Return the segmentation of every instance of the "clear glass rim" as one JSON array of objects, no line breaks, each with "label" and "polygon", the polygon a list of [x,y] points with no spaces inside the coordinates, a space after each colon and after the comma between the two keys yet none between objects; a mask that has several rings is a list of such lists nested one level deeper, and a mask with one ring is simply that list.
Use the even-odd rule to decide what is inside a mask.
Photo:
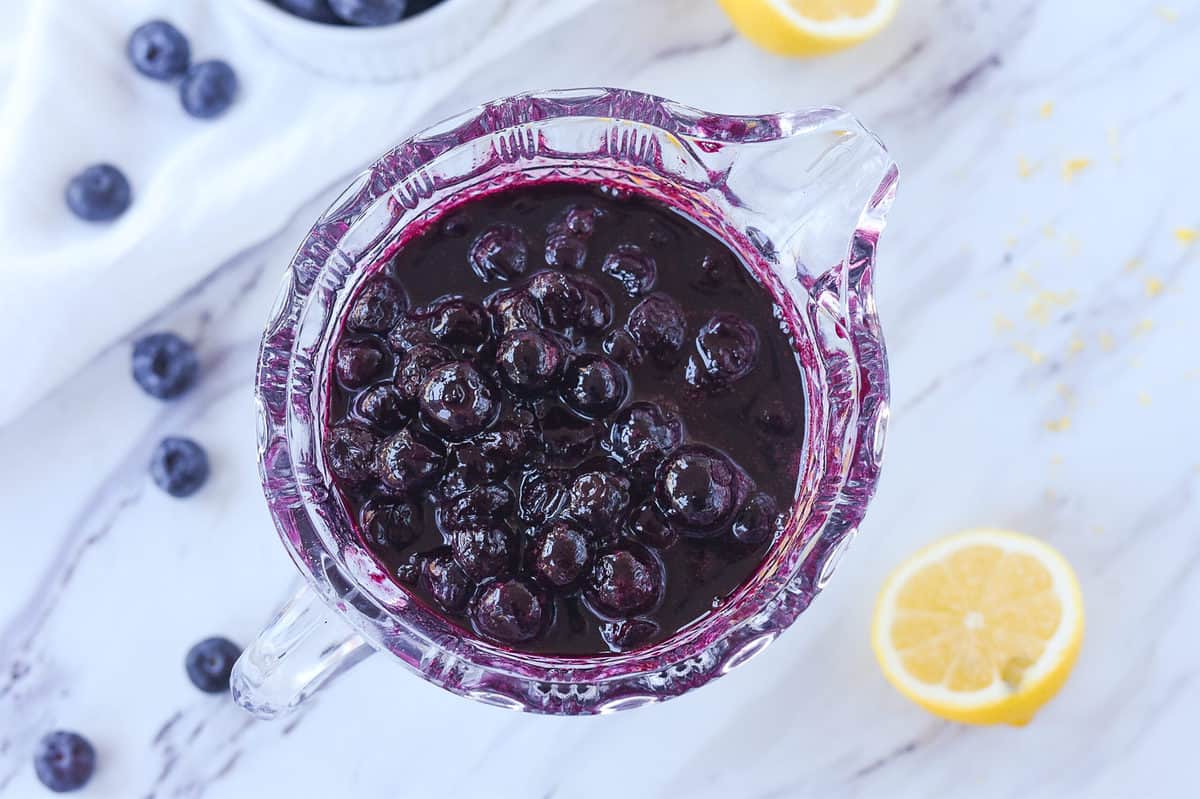
[{"label": "clear glass rim", "polygon": [[[896,186],[895,166],[882,170],[880,182],[847,242],[843,263],[831,265],[807,290],[827,294],[849,338],[858,373],[872,376],[854,390],[846,407],[834,413],[821,395],[805,398],[808,433],[802,489],[789,526],[761,568],[720,609],[657,645],[619,655],[560,657],[510,651],[458,633],[446,622],[405,624],[405,615],[420,615],[396,585],[380,581],[370,562],[347,562],[329,529],[329,486],[322,485],[319,465],[306,463],[324,417],[309,402],[320,385],[322,364],[299,355],[298,338],[314,287],[336,291],[349,275],[367,268],[395,244],[394,232],[359,247],[360,222],[374,211],[417,206],[409,191],[424,170],[459,144],[530,123],[569,118],[601,120],[654,128],[706,153],[723,146],[775,141],[832,125],[849,127],[874,140],[850,115],[831,107],[759,116],[716,115],[653,96],[625,90],[595,88],[525,94],[493,101],[439,123],[398,145],[359,177],[313,228],[288,269],[280,299],[265,334],[256,392],[259,406],[261,470],[269,504],[281,536],[301,571],[367,638],[404,659],[395,637],[415,637],[475,666],[520,679],[553,685],[588,685],[665,673],[683,661],[699,665],[694,683],[665,685],[646,701],[681,693],[749,659],[795,619],[827,580],[839,556],[854,535],[877,481],[888,400],[886,357],[871,294],[871,275],[877,238]],[[716,210],[706,226],[722,237],[770,284],[774,274],[758,242],[739,229],[721,229]],[[318,563],[300,528],[320,538],[355,591],[390,618],[385,626],[372,608],[345,601],[346,587],[331,585],[328,564]],[[781,303],[793,329],[804,328],[807,339],[819,339],[821,323],[790,303]],[[410,661],[425,678],[456,691],[453,679]],[[280,458],[299,467],[290,473],[295,486],[280,485]],[[720,664],[708,663],[715,643],[725,643]],[[280,409],[277,394],[282,372],[287,400]],[[819,494],[836,501],[815,507],[811,499]],[[790,295],[780,287],[771,286],[778,302]],[[819,371],[826,366],[819,355],[808,364]],[[408,219],[404,230],[415,230],[422,219]]]}]

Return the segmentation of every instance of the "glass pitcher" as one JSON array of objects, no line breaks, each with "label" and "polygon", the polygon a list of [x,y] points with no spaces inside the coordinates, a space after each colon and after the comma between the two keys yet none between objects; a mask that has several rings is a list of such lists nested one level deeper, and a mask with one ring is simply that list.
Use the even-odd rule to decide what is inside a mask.
[{"label": "glass pitcher", "polygon": [[[231,686],[237,703],[256,716],[271,718],[292,709],[333,677],[375,651],[388,653],[421,677],[458,695],[513,709],[563,715],[607,713],[679,696],[751,660],[793,622],[826,583],[855,532],[876,486],[888,417],[888,367],[872,292],[876,244],[897,185],[897,167],[874,135],[841,109],[821,108],[753,117],[712,114],[662,98],[625,90],[592,88],[524,94],[484,104],[427,129],[390,151],[356,179],[311,230],[288,269],[265,331],[256,382],[260,469],[267,500],[283,543],[306,580],[238,661]],[[595,180],[661,198],[727,243],[772,293],[792,337],[807,389],[802,397],[806,432],[797,496],[788,523],[754,574],[722,606],[660,643],[621,654],[565,657],[511,651],[464,633],[394,583],[359,541],[325,467],[319,441],[329,392],[329,350],[348,297],[408,226],[436,216],[451,196],[559,178]]]}]

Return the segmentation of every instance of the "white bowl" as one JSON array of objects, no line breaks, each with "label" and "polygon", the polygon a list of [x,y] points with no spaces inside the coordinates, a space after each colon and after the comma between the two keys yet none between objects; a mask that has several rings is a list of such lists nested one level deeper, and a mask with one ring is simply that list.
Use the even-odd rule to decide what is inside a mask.
[{"label": "white bowl", "polygon": [[389,81],[413,76],[433,69],[460,55],[477,42],[505,5],[504,0],[447,0],[411,18],[390,25],[374,27],[342,26],[315,22],[290,14],[267,0],[234,0],[236,4],[273,49],[318,73],[340,78],[368,81]]}]

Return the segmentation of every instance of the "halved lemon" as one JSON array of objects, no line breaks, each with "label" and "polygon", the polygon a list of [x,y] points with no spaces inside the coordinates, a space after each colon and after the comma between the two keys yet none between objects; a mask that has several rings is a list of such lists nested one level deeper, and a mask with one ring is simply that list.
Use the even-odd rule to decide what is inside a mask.
[{"label": "halved lemon", "polygon": [[1062,687],[1078,655],[1085,623],[1080,587],[1072,569],[1057,551],[1033,537],[1006,531],[979,529],[950,536],[922,549],[901,565],[884,583],[875,612],[872,633],[873,648],[887,680],[909,699],[942,718],[970,724],[1025,724]]},{"label": "halved lemon", "polygon": [[896,12],[899,0],[717,0],[739,32],[768,51],[786,55],[815,55],[839,50],[867,39],[886,26]]}]

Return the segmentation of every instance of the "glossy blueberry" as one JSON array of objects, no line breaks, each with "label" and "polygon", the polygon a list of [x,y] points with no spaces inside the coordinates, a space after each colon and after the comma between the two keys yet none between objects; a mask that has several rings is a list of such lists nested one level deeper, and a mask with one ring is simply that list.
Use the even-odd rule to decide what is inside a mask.
[{"label": "glossy blueberry", "polygon": [[602,341],[602,348],[605,354],[615,361],[628,369],[641,364],[643,360],[641,351],[631,334],[626,329],[617,329],[609,332]]},{"label": "glossy blueberry", "polygon": [[131,206],[132,192],[129,181],[118,168],[110,164],[103,163],[90,166],[70,179],[65,189],[65,200],[68,207],[75,216],[86,221],[110,221],[122,215]]},{"label": "glossy blueberry", "polygon": [[276,5],[292,14],[311,21],[329,24],[342,24],[342,20],[334,14],[328,0],[271,0]]},{"label": "glossy blueberry", "polygon": [[421,417],[432,430],[447,438],[461,439],[482,431],[495,420],[500,406],[494,391],[472,365],[462,360],[438,366],[431,370],[422,385],[418,397]]},{"label": "glossy blueberry", "polygon": [[507,418],[503,418],[489,430],[479,434],[473,439],[483,455],[491,461],[502,463],[511,468],[526,459],[537,442],[537,433],[531,413],[529,420],[517,419],[514,414]]},{"label": "glossy blueberry", "polygon": [[659,506],[668,520],[686,534],[703,536],[712,534],[715,529],[728,521],[736,509],[739,498],[740,482],[737,467],[722,453],[705,445],[685,445],[674,452],[659,468],[656,495]]},{"label": "glossy blueberry", "polygon": [[335,14],[346,23],[361,26],[379,26],[395,23],[403,17],[406,7],[406,0],[329,0],[329,4]]},{"label": "glossy blueberry", "polygon": [[583,275],[575,277],[576,283],[579,287],[583,301],[578,313],[575,325],[578,330],[587,333],[598,333],[609,327],[613,318],[613,305],[611,299],[596,282]]},{"label": "glossy blueberry", "polygon": [[682,417],[672,409],[662,407],[652,402],[642,401],[631,403],[616,416],[610,429],[610,445],[613,455],[635,474],[638,479],[649,479],[667,453],[681,445],[685,437],[685,429]]},{"label": "glossy blueberry", "polygon": [[677,542],[679,536],[672,526],[662,517],[653,500],[649,500],[636,508],[631,512],[627,521],[625,531],[628,536],[635,541],[656,549],[665,549]]},{"label": "glossy blueberry", "polygon": [[559,222],[552,226],[554,230],[570,232],[585,239],[593,235],[597,223],[601,215],[599,209],[583,206],[572,206],[564,213]]},{"label": "glossy blueberry", "polygon": [[418,584],[423,566],[426,559],[422,553],[412,552],[406,559],[396,566],[393,573],[398,581],[406,585],[414,586]]},{"label": "glossy blueberry", "polygon": [[529,525],[540,525],[557,514],[565,504],[569,494],[566,476],[556,470],[537,469],[526,472],[522,478],[518,494],[518,516]]},{"label": "glossy blueberry", "polygon": [[385,275],[380,275],[373,278],[362,287],[351,306],[347,316],[347,325],[352,329],[364,332],[379,333],[387,333],[397,324],[402,313],[408,309],[409,301],[404,289],[395,281]]},{"label": "glossy blueberry", "polygon": [[588,354],[573,359],[565,373],[562,392],[563,399],[569,406],[580,414],[594,418],[601,418],[615,411],[623,402],[628,391],[628,379],[623,369],[611,359],[604,356]]},{"label": "glossy blueberry", "polygon": [[616,652],[624,652],[632,650],[645,643],[659,633],[660,629],[658,624],[648,619],[635,618],[604,622],[601,626],[601,636],[609,647]]},{"label": "glossy blueberry", "polygon": [[504,335],[517,330],[538,329],[542,326],[541,311],[537,301],[525,288],[503,289],[491,295],[487,301],[487,305],[492,314],[497,334]]},{"label": "glossy blueberry", "polygon": [[675,363],[687,336],[686,320],[682,309],[676,300],[666,294],[654,293],[647,296],[631,310],[626,327],[641,349],[663,364]]},{"label": "glossy blueberry", "polygon": [[429,330],[441,345],[449,347],[477,347],[488,341],[491,335],[491,318],[486,308],[480,303],[455,296],[437,303],[431,309]]},{"label": "glossy blueberry", "polygon": [[153,453],[150,463],[150,473],[156,485],[171,496],[179,498],[185,498],[195,493],[206,481],[209,475],[209,464],[207,455],[203,448],[193,440],[181,437],[168,437],[163,439]]},{"label": "glossy blueberry", "polygon": [[408,493],[433,483],[444,469],[445,463],[444,451],[439,443],[418,436],[406,428],[382,441],[376,448],[373,471],[384,486],[396,492]]},{"label": "glossy blueberry", "polygon": [[751,496],[735,516],[731,528],[732,536],[741,543],[755,545],[763,543],[773,537],[776,532],[780,519],[777,505],[774,499],[765,493],[756,493]]},{"label": "glossy blueberry", "polygon": [[434,345],[420,344],[411,348],[401,357],[396,371],[395,384],[401,396],[407,403],[417,403],[422,386],[433,369],[452,360],[452,355],[447,349]]},{"label": "glossy blueberry", "polygon": [[582,419],[563,406],[553,405],[546,412],[541,421],[541,434],[547,454],[560,461],[578,459],[587,455],[595,445],[599,432],[597,423]]},{"label": "glossy blueberry", "polygon": [[599,555],[595,560],[588,578],[585,593],[589,603],[600,615],[609,618],[622,618],[643,614],[654,610],[660,602],[665,586],[665,571],[661,562],[646,550],[618,549]]},{"label": "glossy blueberry", "polygon": [[241,649],[228,639],[221,637],[211,637],[203,640],[193,646],[185,656],[185,670],[192,683],[200,690],[207,693],[220,693],[229,690],[231,673],[235,663],[241,653]]},{"label": "glossy blueberry", "polygon": [[174,26],[163,20],[152,20],[137,27],[129,37],[126,50],[129,59],[137,71],[148,77],[160,80],[167,80],[182,75],[188,68],[190,61],[190,48],[187,38]]},{"label": "glossy blueberry", "polygon": [[545,262],[549,266],[560,269],[582,269],[586,261],[587,255],[587,242],[578,236],[563,232],[550,235],[547,239],[544,251]]},{"label": "glossy blueberry", "polygon": [[586,572],[591,553],[588,537],[580,530],[566,521],[557,520],[543,527],[534,538],[529,557],[530,566],[536,578],[552,588],[562,589],[574,585]]},{"label": "glossy blueberry", "polygon": [[393,432],[407,423],[409,416],[404,398],[394,384],[385,382],[369,387],[358,394],[354,402],[354,412],[357,417],[380,432],[385,433]]},{"label": "glossy blueberry", "polygon": [[187,72],[180,86],[180,100],[185,111],[193,117],[207,119],[219,116],[226,112],[233,103],[238,91],[238,79],[232,68],[225,62],[218,60],[211,60],[194,64]]},{"label": "glossy blueberry", "polygon": [[653,290],[657,279],[657,265],[654,257],[635,244],[621,244],[606,256],[601,268],[602,272],[618,281],[630,297],[642,296]]},{"label": "glossy blueberry", "polygon": [[438,552],[422,561],[418,585],[431,595],[438,604],[448,611],[454,612],[463,610],[469,601],[473,587],[471,580],[456,562],[448,549]]},{"label": "glossy blueberry", "polygon": [[468,527],[495,523],[505,518],[514,508],[516,501],[512,491],[502,483],[475,485],[461,494],[440,503],[437,510],[438,524],[444,534],[451,535]]},{"label": "glossy blueberry", "polygon": [[471,617],[476,630],[481,634],[504,643],[518,643],[531,640],[540,634],[549,615],[544,598],[531,586],[519,580],[493,582],[483,588],[472,607]]},{"label": "glossy blueberry", "polygon": [[501,379],[506,387],[517,393],[528,396],[540,394],[556,386],[560,382],[565,354],[563,345],[555,336],[534,330],[518,330],[507,334],[501,339],[497,347],[496,360]]},{"label": "glossy blueberry", "polygon": [[87,739],[75,732],[59,730],[44,735],[38,743],[34,756],[34,767],[37,778],[50,791],[61,793],[79,790],[86,785],[94,774],[97,759],[95,749]]},{"label": "glossy blueberry", "polygon": [[428,308],[412,309],[407,313],[402,313],[388,334],[388,344],[393,351],[400,354],[404,354],[418,346],[425,345],[436,345],[437,341],[430,328],[432,320]]},{"label": "glossy blueberry", "polygon": [[359,483],[371,478],[377,440],[367,429],[354,425],[338,425],[329,430],[325,443],[326,460],[332,472],[338,477],[350,483]]},{"label": "glossy blueberry", "polygon": [[138,340],[134,345],[132,356],[132,374],[134,379],[147,394],[160,399],[171,399],[184,393],[195,381],[199,368],[198,358],[192,345],[173,333],[165,332],[148,335]]},{"label": "glossy blueberry", "polygon": [[508,574],[512,569],[518,550],[517,539],[512,530],[502,522],[495,521],[464,526],[454,531],[450,540],[454,558],[468,576],[476,581]]},{"label": "glossy blueberry", "polygon": [[595,332],[603,329],[611,323],[612,313],[612,302],[595,283],[582,276],[567,275],[560,272],[547,271],[536,274],[529,282],[528,291],[539,302],[544,323],[553,330],[562,331],[577,327],[581,332]]},{"label": "glossy blueberry", "polygon": [[503,478],[508,470],[509,464],[501,459],[489,456],[475,441],[452,444],[448,449],[445,473],[438,485],[438,493],[445,498],[453,498],[482,484]]},{"label": "glossy blueberry", "polygon": [[352,390],[364,387],[379,377],[388,359],[383,346],[371,338],[357,341],[342,341],[338,346],[335,353],[335,373],[338,380],[344,387]]},{"label": "glossy blueberry", "polygon": [[387,499],[379,497],[372,497],[365,502],[359,512],[360,529],[369,544],[395,551],[403,550],[412,544],[422,533],[422,523],[421,512],[418,506],[404,499]]},{"label": "glossy blueberry", "polygon": [[472,268],[478,277],[486,283],[493,280],[512,281],[526,272],[528,261],[528,244],[522,231],[515,226],[504,224],[496,224],[486,229],[476,238],[471,247],[469,257]]},{"label": "glossy blueberry", "polygon": [[759,345],[758,334],[754,327],[736,315],[728,313],[716,313],[700,329],[696,337],[695,350],[689,358],[685,371],[685,377],[690,384],[699,388],[726,387],[748,375],[755,366]]},{"label": "glossy blueberry", "polygon": [[566,510],[594,540],[612,539],[631,501],[629,480],[624,476],[602,471],[594,471],[581,474],[571,482]]}]

